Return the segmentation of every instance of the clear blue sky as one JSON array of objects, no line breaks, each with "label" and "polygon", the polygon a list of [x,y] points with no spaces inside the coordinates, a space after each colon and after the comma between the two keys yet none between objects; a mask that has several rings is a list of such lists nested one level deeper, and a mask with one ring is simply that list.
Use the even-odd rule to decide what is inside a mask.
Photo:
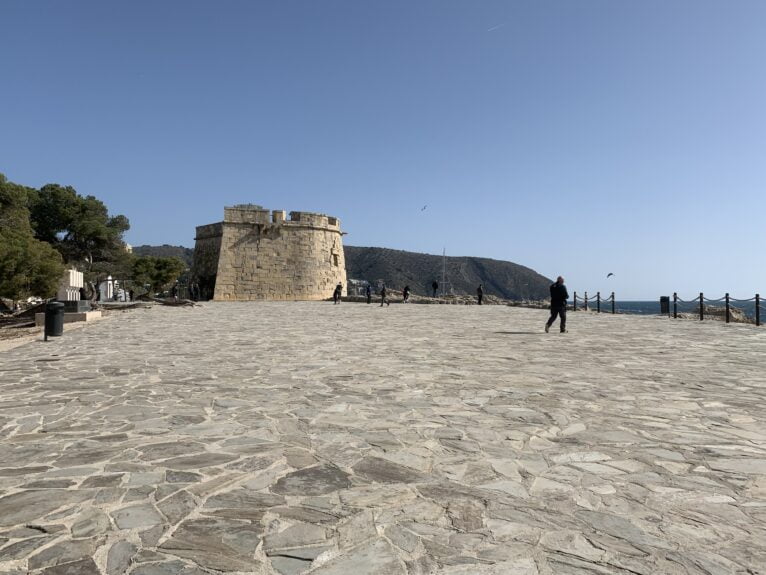
[{"label": "clear blue sky", "polygon": [[36,187],[54,181],[98,197],[131,220],[128,242],[193,246],[194,226],[221,220],[224,205],[252,202],[273,209],[320,211],[340,217],[350,245],[375,246],[512,260],[552,277],[563,273],[571,290],[614,291],[622,298],[643,299],[671,293],[749,296],[757,290],[766,295],[764,211],[766,180],[766,2],[756,1],[405,1],[153,1],[111,2],[6,0],[0,4],[0,71],[0,171],[13,181]]}]

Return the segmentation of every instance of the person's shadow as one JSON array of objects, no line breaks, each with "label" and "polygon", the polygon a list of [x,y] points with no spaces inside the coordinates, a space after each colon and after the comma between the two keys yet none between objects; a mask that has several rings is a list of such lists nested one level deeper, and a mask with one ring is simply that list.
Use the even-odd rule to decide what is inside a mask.
[{"label": "person's shadow", "polygon": [[544,335],[544,332],[522,331],[497,331],[499,332],[494,332],[494,333],[502,335]]}]

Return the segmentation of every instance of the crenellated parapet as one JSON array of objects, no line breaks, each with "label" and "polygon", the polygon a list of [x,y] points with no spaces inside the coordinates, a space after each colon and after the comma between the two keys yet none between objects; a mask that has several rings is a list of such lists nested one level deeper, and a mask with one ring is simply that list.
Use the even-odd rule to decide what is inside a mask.
[{"label": "crenellated parapet", "polygon": [[265,209],[260,205],[247,204],[225,207],[223,222],[196,227],[193,273],[204,295],[214,300],[315,300],[328,298],[337,284],[345,285],[346,276],[340,223],[337,218],[320,213],[292,211],[287,219],[285,211]]},{"label": "crenellated parapet", "polygon": [[259,225],[276,224],[282,224],[297,227],[311,227],[324,228],[332,230],[340,230],[340,223],[338,218],[319,213],[298,211],[289,211],[289,220],[286,216],[286,212],[282,210],[269,210],[257,205],[246,204],[228,207],[224,207],[224,219],[222,223]]}]

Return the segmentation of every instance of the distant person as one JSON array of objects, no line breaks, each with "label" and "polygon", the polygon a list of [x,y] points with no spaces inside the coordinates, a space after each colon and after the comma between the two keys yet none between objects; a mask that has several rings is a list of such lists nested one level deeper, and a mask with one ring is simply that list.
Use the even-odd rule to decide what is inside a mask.
[{"label": "distant person", "polygon": [[409,298],[410,294],[410,288],[408,285],[404,287],[403,292],[403,303],[408,303]]},{"label": "distant person", "polygon": [[134,301],[135,293],[133,289],[131,289],[128,291],[129,301]]},{"label": "distant person", "polygon": [[558,315],[560,318],[560,333],[566,333],[566,308],[568,297],[568,292],[564,283],[564,278],[559,276],[556,282],[550,286],[550,293],[551,299],[550,310],[550,317],[545,325],[545,332],[548,333],[550,328]]},{"label": "distant person", "polygon": [[478,305],[482,305],[483,297],[483,288],[482,284],[480,284],[477,289],[477,293]]},{"label": "distant person", "polygon": [[81,301],[86,301],[87,299],[87,295],[86,291],[84,287],[80,287],[79,290],[79,296]]},{"label": "distant person", "polygon": [[176,302],[178,299],[178,284],[174,284],[171,291],[171,295]]},{"label": "distant person", "polygon": [[383,307],[384,304],[388,306],[390,305],[390,303],[387,299],[387,290],[384,283],[382,287],[380,292],[381,296],[381,303],[380,307]]},{"label": "distant person", "polygon": [[371,304],[372,296],[372,292],[371,287],[369,284],[366,286],[366,290],[367,304]]},{"label": "distant person", "polygon": [[438,282],[434,280],[432,283],[432,285],[433,297],[436,298],[439,286]]},{"label": "distant person", "polygon": [[339,304],[341,299],[342,289],[342,284],[338,283],[333,293],[333,298],[334,304]]}]

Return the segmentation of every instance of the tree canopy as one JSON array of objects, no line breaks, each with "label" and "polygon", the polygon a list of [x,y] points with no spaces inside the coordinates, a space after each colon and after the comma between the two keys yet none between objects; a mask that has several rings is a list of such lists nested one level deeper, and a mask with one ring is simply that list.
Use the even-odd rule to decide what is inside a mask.
[{"label": "tree canopy", "polygon": [[54,295],[64,269],[61,255],[49,244],[34,237],[27,205],[31,189],[7,181],[4,175],[0,174],[0,294],[17,300],[30,295],[49,297]]},{"label": "tree canopy", "polygon": [[93,196],[80,196],[73,187],[48,184],[38,190],[11,183],[0,173],[0,296],[18,299],[31,295],[48,298],[54,296],[66,265],[84,271],[87,280],[92,281],[107,275],[150,286],[152,290],[159,291],[178,278],[186,268],[184,262],[176,258],[164,257],[138,257],[128,253],[122,236],[129,228],[129,220],[123,215],[110,216],[105,204]]},{"label": "tree canopy", "polygon": [[110,216],[105,204],[93,196],[81,196],[70,186],[65,187],[55,184],[48,184],[37,190],[31,190],[29,194],[29,202],[31,221],[37,238],[50,244],[60,252],[67,263],[74,264],[84,264],[89,271],[94,263],[115,260],[124,250],[123,234],[129,229],[129,221],[124,215]]},{"label": "tree canopy", "polygon": [[160,291],[170,283],[176,280],[184,270],[186,266],[180,259],[173,257],[164,257],[140,256],[133,259],[133,281],[140,284],[149,285],[152,291]]}]

